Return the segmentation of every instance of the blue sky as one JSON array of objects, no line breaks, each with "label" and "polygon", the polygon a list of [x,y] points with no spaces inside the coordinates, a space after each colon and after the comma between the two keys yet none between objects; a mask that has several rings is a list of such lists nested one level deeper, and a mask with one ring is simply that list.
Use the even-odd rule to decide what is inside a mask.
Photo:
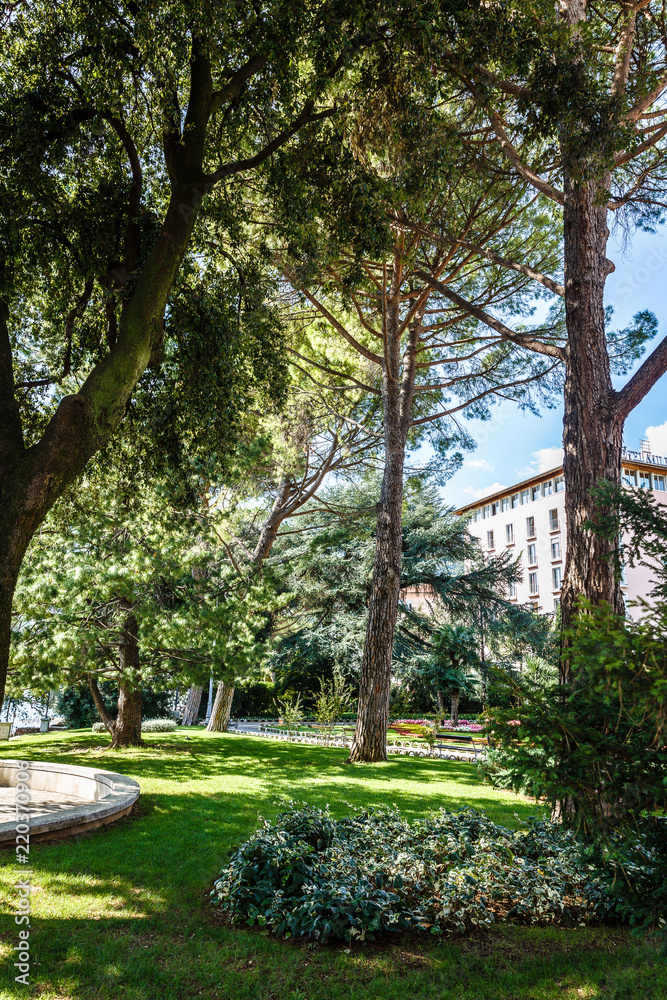
[{"label": "blue sky", "polygon": [[[562,420],[562,405],[552,410],[546,410],[538,417],[520,412],[510,403],[494,408],[494,415],[488,422],[469,421],[467,425],[478,444],[475,451],[467,455],[463,467],[444,487],[443,493],[447,502],[457,507],[469,503],[498,488],[512,485],[520,479],[553,467],[561,462]],[[656,235],[634,233],[630,246],[623,250],[621,233],[610,238],[608,252],[617,269],[608,279],[606,302],[614,307],[614,326],[620,328],[628,325],[635,313],[644,309],[653,310],[658,320],[659,332],[653,347],[667,332],[667,230],[664,226]],[[640,439],[648,437],[654,453],[667,456],[667,374],[657,384],[626,421],[624,439],[628,447],[638,450]],[[627,380],[622,378],[615,380],[617,388]]]}]

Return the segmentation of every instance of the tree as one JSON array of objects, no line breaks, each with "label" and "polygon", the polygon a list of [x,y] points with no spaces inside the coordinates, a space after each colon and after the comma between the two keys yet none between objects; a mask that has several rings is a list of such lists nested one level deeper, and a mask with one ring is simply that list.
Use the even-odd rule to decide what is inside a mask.
[{"label": "tree", "polygon": [[453,625],[441,625],[432,637],[432,658],[423,669],[423,674],[436,690],[439,712],[444,713],[444,693],[450,694],[451,700],[451,719],[454,725],[458,725],[458,711],[461,692],[468,693],[474,687],[474,678],[471,672],[479,668],[479,659],[476,646],[476,635],[470,627]]},{"label": "tree", "polygon": [[[357,726],[349,761],[385,759],[393,640],[397,617],[401,572],[401,512],[406,449],[427,432],[441,456],[457,442],[469,443],[456,417],[462,412],[486,418],[494,395],[515,400],[519,406],[536,406],[536,400],[547,399],[560,363],[549,345],[539,345],[539,355],[524,351],[535,339],[518,333],[511,342],[498,336],[492,343],[476,337],[477,317],[451,303],[450,285],[508,310],[526,311],[525,276],[516,271],[509,279],[492,263],[481,264],[465,243],[469,237],[482,245],[500,237],[512,251],[527,240],[544,261],[551,260],[555,249],[548,212],[537,219],[521,185],[500,183],[492,173],[471,183],[479,166],[473,153],[457,150],[456,136],[437,120],[426,123],[419,135],[427,152],[410,149],[409,167],[395,167],[389,151],[384,170],[395,172],[393,189],[388,182],[385,206],[394,245],[381,256],[360,258],[356,246],[340,249],[337,260],[325,267],[318,283],[302,280],[294,269],[287,275],[329,330],[355,354],[365,374],[352,373],[333,362],[328,344],[307,326],[298,343],[298,356],[320,378],[327,377],[339,392],[364,390],[380,402],[377,431],[383,442],[384,478],[377,509],[375,561],[370,592]],[[418,197],[413,172],[428,170],[430,152],[438,138],[450,140],[449,159],[443,168],[432,172]],[[546,324],[549,337],[557,334],[558,320]]]},{"label": "tree", "polygon": [[[23,681],[39,685],[86,680],[94,701],[116,747],[141,744],[142,686],[170,687],[205,677],[235,675],[258,653],[251,621],[264,601],[256,582],[239,593],[237,575],[230,573],[213,544],[204,506],[198,510],[175,508],[167,497],[135,473],[130,479],[108,466],[94,469],[58,502],[29,549],[17,590],[12,668]],[[118,709],[115,716],[109,711],[99,687],[99,678],[113,679],[118,688]]]},{"label": "tree", "polygon": [[102,1],[59,0],[55,5],[39,1],[28,9],[19,4],[3,25],[3,54],[1,64],[0,143],[9,168],[1,179],[0,351],[0,695],[5,687],[12,595],[27,546],[54,503],[121,423],[137,381],[162,352],[173,291],[186,262],[194,274],[203,259],[233,261],[244,240],[242,181],[297,135],[313,136],[321,122],[335,114],[334,93],[355,54],[386,30],[374,7],[335,1],[255,7],[230,1],[200,12],[176,2],[118,10]]},{"label": "tree", "polygon": [[[331,677],[337,671],[357,685],[360,677],[366,630],[367,609],[374,563],[376,504],[381,485],[377,474],[329,489],[322,498],[327,502],[304,518],[308,530],[280,540],[272,558],[289,571],[282,585],[291,597],[277,617],[274,627],[276,646],[268,659],[280,682],[300,671],[298,677]],[[448,618],[463,623],[471,630],[475,650],[478,642],[477,620],[479,603],[488,609],[489,617],[499,622],[505,611],[507,642],[518,632],[526,645],[542,651],[550,622],[508,602],[507,589],[521,571],[505,554],[488,560],[465,530],[465,522],[446,508],[435,485],[412,476],[406,483],[402,529],[401,589],[422,589],[430,594],[436,614],[422,615],[400,601],[392,654],[396,673],[407,683],[433,658],[433,637]]]},{"label": "tree", "polygon": [[[609,314],[604,305],[605,284],[614,268],[606,253],[611,224],[652,230],[663,216],[667,126],[663,104],[667,81],[667,39],[664,28],[665,6],[662,0],[635,3],[622,0],[600,6],[580,0],[545,1],[531,4],[513,3],[502,8],[489,3],[462,13],[455,24],[443,22],[429,54],[451,79],[457,79],[469,117],[469,138],[476,146],[502,151],[507,169],[519,183],[527,183],[538,200],[555,206],[562,214],[563,272],[541,268],[531,254],[505,254],[491,243],[476,252],[507,270],[531,275],[536,287],[552,294],[563,302],[567,332],[562,342],[536,333],[532,350],[547,347],[564,363],[564,471],[566,486],[567,552],[561,607],[565,633],[571,628],[577,599],[582,595],[594,603],[605,602],[622,612],[622,596],[609,557],[617,542],[595,534],[590,527],[604,513],[589,492],[599,477],[619,483],[624,420],[667,369],[667,338],[663,338],[619,391],[613,387],[612,373],[626,373],[658,328],[653,315],[639,311],[631,328],[615,333],[608,329]],[[440,292],[487,324],[491,334],[512,340],[517,331],[506,326],[478,300],[464,298],[432,280]],[[563,679],[570,678],[568,662],[563,656]]]}]

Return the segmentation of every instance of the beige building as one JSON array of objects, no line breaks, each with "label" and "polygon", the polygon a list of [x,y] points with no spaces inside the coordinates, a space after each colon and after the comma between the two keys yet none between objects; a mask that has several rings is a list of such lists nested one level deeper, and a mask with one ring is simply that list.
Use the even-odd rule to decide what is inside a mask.
[{"label": "beige building", "polygon": [[[544,613],[554,612],[560,601],[566,544],[565,503],[565,486],[562,467],[532,477],[459,509],[457,514],[472,515],[469,529],[479,540],[484,550],[490,554],[510,551],[514,557],[519,556],[524,578],[512,588],[511,599],[521,604],[531,604],[535,610]],[[647,442],[643,442],[639,453],[623,449],[622,478],[623,484],[654,490],[657,498],[667,504],[667,458],[651,455]],[[644,597],[652,587],[650,573],[644,566],[628,567],[624,575],[622,587],[626,600]]]}]

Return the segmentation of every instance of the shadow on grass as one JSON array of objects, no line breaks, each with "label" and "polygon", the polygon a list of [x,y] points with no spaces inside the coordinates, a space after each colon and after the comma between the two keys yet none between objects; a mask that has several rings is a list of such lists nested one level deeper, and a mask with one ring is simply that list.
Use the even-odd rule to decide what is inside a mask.
[{"label": "shadow on grass", "polygon": [[[498,928],[482,940],[445,941],[422,938],[392,938],[365,949],[308,949],[221,924],[208,902],[208,892],[227,856],[256,828],[258,811],[270,820],[281,808],[280,797],[288,796],[320,806],[330,802],[335,815],[370,805],[398,805],[409,818],[440,807],[477,806],[497,822],[515,825],[514,812],[523,817],[536,810],[533,804],[483,786],[473,765],[406,758],[375,765],[345,766],[343,750],[277,743],[253,737],[206,735],[197,732],[153,735],[146,748],[116,753],[100,751],[100,737],[80,734],[15,742],[7,755],[28,759],[49,759],[116,770],[139,779],[143,791],[135,812],[120,823],[68,841],[32,846],[34,896],[31,939],[33,996],[77,1000],[186,1000],[197,997],[225,1000],[388,1000],[454,995],[460,1000],[538,1000],[579,996],[604,997],[609,976],[623,977],[625,1000],[645,1000],[647,981],[656,984],[650,1000],[664,995],[650,955],[631,950],[624,931],[565,931]],[[9,870],[13,859],[9,851],[4,879],[9,906],[0,937],[4,957],[12,950],[16,931],[9,910],[18,873]],[[12,958],[3,967],[8,996],[13,996]]]}]

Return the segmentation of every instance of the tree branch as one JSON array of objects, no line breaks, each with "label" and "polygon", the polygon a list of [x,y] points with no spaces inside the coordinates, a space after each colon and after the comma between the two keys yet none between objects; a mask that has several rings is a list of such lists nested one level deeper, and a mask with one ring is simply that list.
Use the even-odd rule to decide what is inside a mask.
[{"label": "tree branch", "polygon": [[246,170],[250,170],[258,166],[293,137],[306,124],[314,123],[332,117],[337,113],[337,108],[333,107],[317,113],[313,113],[314,102],[309,100],[297,118],[254,156],[225,164],[203,179],[208,184],[214,184],[222,179]]},{"label": "tree branch", "polygon": [[421,278],[431,284],[434,289],[449,299],[486,325],[495,330],[502,338],[528,350],[564,361],[565,357],[565,349],[556,345],[546,344],[534,339],[530,334],[522,334],[514,332],[500,321],[479,307],[469,302],[452,290],[423,271],[419,270],[414,272]]},{"label": "tree branch", "polygon": [[381,367],[383,363],[382,358],[359,343],[345,328],[328,310],[325,306],[321,303],[304,287],[300,287],[299,290],[337,332],[360,354]]},{"label": "tree branch", "polygon": [[234,101],[239,97],[244,85],[266,65],[268,58],[268,54],[255,54],[239,69],[232,76],[228,83],[223,87],[212,94],[212,112],[214,113],[220,109],[224,103]]},{"label": "tree branch", "polygon": [[616,416],[623,421],[641,401],[662,376],[667,372],[667,335],[647,358],[622,389],[614,393]]},{"label": "tree branch", "polygon": [[0,460],[22,450],[24,446],[23,433],[18,404],[15,397],[15,391],[12,350],[8,327],[8,310],[4,301],[0,300]]},{"label": "tree branch", "polygon": [[492,125],[503,151],[509,160],[515,167],[521,176],[539,191],[560,205],[564,206],[564,197],[563,193],[544,180],[522,161],[517,151],[510,141],[503,127],[498,115],[495,111],[491,117]]}]

